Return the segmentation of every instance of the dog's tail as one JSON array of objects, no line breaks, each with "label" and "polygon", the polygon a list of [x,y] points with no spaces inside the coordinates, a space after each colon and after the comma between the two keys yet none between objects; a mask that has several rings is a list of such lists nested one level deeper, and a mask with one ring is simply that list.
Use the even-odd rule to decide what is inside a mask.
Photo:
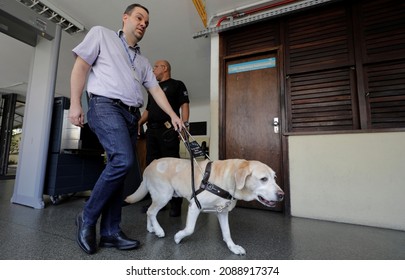
[{"label": "dog's tail", "polygon": [[148,191],[145,184],[146,184],[144,179],[136,191],[132,194],[126,197],[125,202],[132,204],[141,201],[148,193]]}]

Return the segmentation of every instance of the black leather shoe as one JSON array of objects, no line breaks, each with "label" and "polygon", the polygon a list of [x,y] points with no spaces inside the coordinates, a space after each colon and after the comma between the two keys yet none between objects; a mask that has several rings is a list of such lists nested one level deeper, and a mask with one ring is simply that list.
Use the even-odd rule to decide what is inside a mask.
[{"label": "black leather shoe", "polygon": [[82,212],[77,215],[76,219],[77,233],[77,242],[81,249],[88,254],[94,254],[97,250],[96,234],[96,230],[95,226],[90,226],[84,225],[83,220],[83,216]]},{"label": "black leather shoe", "polygon": [[113,235],[107,236],[103,236],[100,238],[100,242],[99,246],[102,247],[114,247],[120,250],[129,250],[138,248],[140,246],[140,242],[129,238],[121,231]]}]

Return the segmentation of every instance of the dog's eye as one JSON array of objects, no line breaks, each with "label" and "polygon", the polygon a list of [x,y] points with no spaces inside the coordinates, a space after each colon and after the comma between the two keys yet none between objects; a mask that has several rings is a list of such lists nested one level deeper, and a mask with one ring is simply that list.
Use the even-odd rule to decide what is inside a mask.
[{"label": "dog's eye", "polygon": [[262,177],[260,180],[263,182],[267,182],[268,180],[268,178],[266,177]]}]

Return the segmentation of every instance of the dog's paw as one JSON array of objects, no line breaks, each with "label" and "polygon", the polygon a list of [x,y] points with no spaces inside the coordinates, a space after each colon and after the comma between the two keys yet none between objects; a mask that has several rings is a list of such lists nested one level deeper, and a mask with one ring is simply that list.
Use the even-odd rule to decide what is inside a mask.
[{"label": "dog's paw", "polygon": [[163,232],[161,233],[155,233],[157,237],[161,238],[165,237],[165,233]]},{"label": "dog's paw", "polygon": [[182,232],[179,232],[175,234],[174,239],[175,243],[178,244],[180,243],[184,236],[180,233]]},{"label": "dog's paw", "polygon": [[150,233],[154,233],[154,231],[153,227],[147,227],[147,231]]},{"label": "dog's paw", "polygon": [[161,238],[165,237],[165,231],[164,233],[163,229],[159,229],[161,230],[156,230],[155,233],[156,236]]},{"label": "dog's paw", "polygon": [[228,247],[234,254],[241,255],[246,255],[246,252],[244,248],[238,245],[233,245]]}]

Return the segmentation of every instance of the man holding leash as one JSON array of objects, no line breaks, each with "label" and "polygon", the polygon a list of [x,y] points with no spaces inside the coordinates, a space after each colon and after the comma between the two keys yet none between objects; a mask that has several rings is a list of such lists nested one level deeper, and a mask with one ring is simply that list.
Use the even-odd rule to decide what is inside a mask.
[{"label": "man holding leash", "polygon": [[149,24],[149,11],[143,6],[139,4],[132,4],[127,7],[122,17],[123,24],[122,29],[116,32],[100,26],[96,26],[90,29],[83,41],[72,50],[76,58],[71,75],[71,104],[69,114],[69,118],[72,124],[82,127],[84,123],[84,115],[80,100],[87,80],[87,91],[90,98],[88,116],[88,124],[95,133],[107,154],[107,164],[95,185],[88,200],[83,209],[76,217],[77,232],[76,238],[78,244],[82,250],[89,254],[94,254],[97,250],[96,225],[100,216],[100,247],[112,247],[122,250],[136,249],[140,245],[139,241],[128,238],[122,231],[120,227],[124,185],[125,178],[135,160],[134,147],[136,143],[139,108],[143,106],[143,95],[141,85],[146,88],[163,111],[169,116],[171,123],[175,130],[181,130],[184,124],[171,107],[165,95],[158,83],[148,60],[141,55],[138,43],[143,37]]},{"label": "man holding leash", "polygon": [[[149,165],[153,160],[165,157],[171,157],[180,158],[180,142],[178,133],[174,131],[170,123],[170,116],[165,113],[157,104],[153,97],[149,93],[147,107],[138,123],[139,125],[138,134],[143,124],[147,123],[146,140],[146,165]],[[172,108],[185,124],[188,128],[189,110],[189,100],[187,88],[182,81],[171,78],[171,66],[169,62],[165,60],[159,60],[155,62],[153,71]],[[173,197],[170,203],[171,208],[169,214],[173,217],[177,217],[181,215],[182,197]],[[144,211],[148,209],[148,205],[144,207]]]}]

